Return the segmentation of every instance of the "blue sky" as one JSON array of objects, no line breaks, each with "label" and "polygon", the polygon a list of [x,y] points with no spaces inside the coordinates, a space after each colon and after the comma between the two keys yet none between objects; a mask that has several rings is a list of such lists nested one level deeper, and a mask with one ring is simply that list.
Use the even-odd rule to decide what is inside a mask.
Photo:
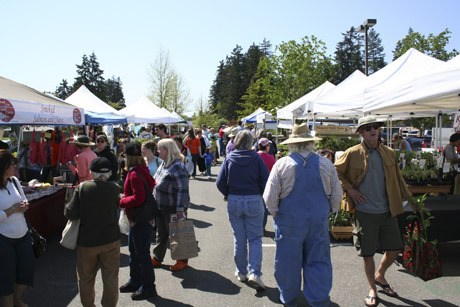
[{"label": "blue sky", "polygon": [[2,46],[0,50],[0,75],[42,91],[54,91],[63,78],[72,84],[76,75],[76,64],[81,64],[82,56],[95,52],[106,79],[115,76],[121,78],[125,98],[128,104],[149,92],[148,67],[152,65],[160,48],[169,51],[170,58],[177,71],[184,79],[194,102],[201,98],[207,99],[219,62],[229,55],[237,44],[243,47],[244,52],[253,43],[259,44],[265,37],[274,46],[290,40],[300,41],[302,37],[313,35],[326,43],[329,54],[333,54],[336,45],[351,26],[358,26],[367,18],[377,18],[377,24],[374,29],[379,33],[389,62],[396,42],[407,34],[409,27],[425,35],[432,33],[437,35],[447,27],[452,33],[448,50],[460,49],[460,23],[458,16],[460,1],[454,0],[429,1],[425,0],[344,1],[258,0],[234,0],[230,1],[208,0],[158,1],[152,0],[130,1],[82,0],[78,1],[22,0],[20,1],[0,1],[1,20],[0,35]]}]

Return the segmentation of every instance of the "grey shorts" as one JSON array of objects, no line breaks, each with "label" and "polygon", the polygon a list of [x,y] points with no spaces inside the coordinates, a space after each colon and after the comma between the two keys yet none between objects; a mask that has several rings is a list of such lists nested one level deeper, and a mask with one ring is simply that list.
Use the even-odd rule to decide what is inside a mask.
[{"label": "grey shorts", "polygon": [[372,257],[377,251],[395,251],[402,250],[402,239],[398,224],[397,217],[391,217],[391,213],[374,214],[361,212],[357,210],[356,213],[356,226],[359,230],[358,235],[361,252],[360,251],[360,256],[365,257]]}]

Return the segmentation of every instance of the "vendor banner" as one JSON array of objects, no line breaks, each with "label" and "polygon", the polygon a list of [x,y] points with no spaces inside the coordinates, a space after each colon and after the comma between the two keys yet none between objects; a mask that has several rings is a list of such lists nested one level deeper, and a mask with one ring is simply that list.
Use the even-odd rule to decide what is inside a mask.
[{"label": "vendor banner", "polygon": [[44,125],[85,125],[84,109],[71,106],[66,106],[47,104],[36,102],[29,102],[0,98],[0,125],[3,124],[11,125],[16,124]]}]

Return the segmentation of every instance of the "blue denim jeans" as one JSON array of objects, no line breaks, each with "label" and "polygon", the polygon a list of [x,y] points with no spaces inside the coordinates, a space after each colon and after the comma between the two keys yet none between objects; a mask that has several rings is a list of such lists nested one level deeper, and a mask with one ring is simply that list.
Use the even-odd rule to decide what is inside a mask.
[{"label": "blue denim jeans", "polygon": [[139,286],[141,290],[149,291],[155,289],[155,276],[150,256],[150,242],[152,227],[147,221],[146,223],[137,223],[131,227],[128,236],[128,246],[130,254],[130,283],[136,286]]},{"label": "blue denim jeans", "polygon": [[236,272],[244,275],[253,273],[257,276],[261,276],[262,254],[263,221],[264,215],[264,203],[261,195],[228,195],[228,205],[227,209],[234,236],[234,259],[236,266]]}]

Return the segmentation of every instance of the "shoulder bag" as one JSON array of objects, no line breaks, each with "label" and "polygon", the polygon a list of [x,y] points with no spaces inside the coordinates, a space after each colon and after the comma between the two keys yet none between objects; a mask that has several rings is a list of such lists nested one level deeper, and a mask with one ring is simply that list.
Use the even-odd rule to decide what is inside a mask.
[{"label": "shoulder bag", "polygon": [[[34,252],[34,253],[37,258],[44,254],[46,250],[46,239],[39,234],[36,230],[30,223],[28,219],[26,214],[24,212],[24,216],[28,227],[28,231],[31,237],[31,242]],[[12,181],[16,189],[23,198],[24,199],[26,199],[25,195],[20,191],[23,191],[19,189],[16,179],[12,179]]]},{"label": "shoulder bag", "polygon": [[[70,249],[75,249],[77,244],[78,237],[80,225],[80,219],[75,219],[77,220],[68,220],[66,225],[62,233],[62,237],[60,241],[60,244],[64,247]],[[79,192],[81,188],[80,186],[79,190]]]},{"label": "shoulder bag", "polygon": [[154,219],[158,210],[158,205],[156,201],[153,196],[152,191],[149,191],[148,185],[144,176],[144,175],[139,172],[136,172],[140,178],[141,177],[145,188],[146,198],[143,204],[140,205],[140,206],[129,208],[129,215],[131,219],[134,223],[144,223]]}]

